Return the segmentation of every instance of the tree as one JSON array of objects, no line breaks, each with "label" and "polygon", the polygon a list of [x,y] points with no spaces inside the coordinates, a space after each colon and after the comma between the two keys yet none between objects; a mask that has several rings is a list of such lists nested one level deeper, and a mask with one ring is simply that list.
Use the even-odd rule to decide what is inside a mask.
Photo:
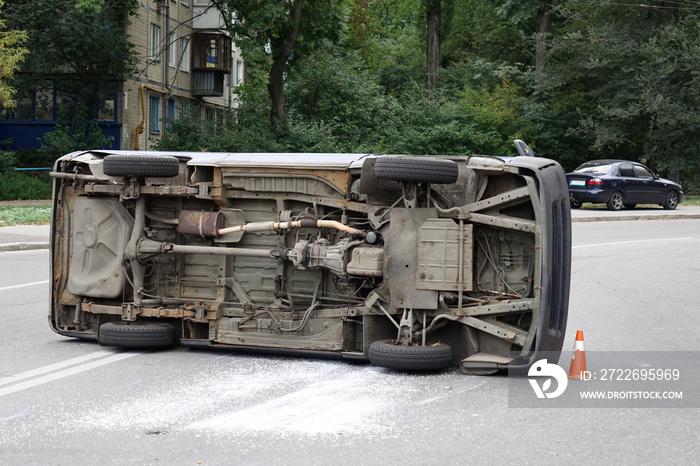
[{"label": "tree", "polygon": [[29,0],[11,0],[6,6],[8,26],[16,30],[25,30],[27,34],[26,46],[30,51],[15,76],[18,100],[25,109],[49,113],[56,105],[58,122],[56,134],[43,141],[61,141],[61,146],[65,145],[66,137],[73,138],[74,142],[102,140],[94,131],[94,126],[84,123],[95,119],[97,110],[110,111],[102,104],[116,93],[119,85],[125,76],[133,73],[136,60],[136,55],[123,27],[129,16],[138,10],[138,0],[55,0],[48,2],[40,2]]},{"label": "tree", "polygon": [[[11,83],[11,81],[28,51],[23,45],[27,39],[27,35],[26,31],[16,30],[7,30],[5,20],[0,17],[0,106],[7,108],[14,108],[15,104],[13,98],[15,94],[15,90]],[[4,2],[0,0],[0,11],[4,6]]]},{"label": "tree", "polygon": [[35,102],[37,108],[50,103],[55,98],[59,103],[62,119],[70,122],[71,134],[78,120],[91,120],[94,116],[94,109],[100,104],[103,91],[114,95],[118,82],[133,71],[136,60],[135,52],[124,31],[123,24],[138,7],[138,0],[107,0],[98,11],[78,7],[76,0],[53,0],[49,2],[37,2],[29,0],[14,0],[8,7],[8,22],[16,29],[25,29],[28,35],[26,46],[31,51],[17,75],[18,89],[24,98]]},{"label": "tree", "polygon": [[552,0],[507,0],[497,11],[500,16],[508,19],[522,28],[535,44],[535,68],[538,73],[543,73],[548,59],[548,43],[553,10],[552,4]]},{"label": "tree", "polygon": [[438,87],[439,77],[438,71],[440,67],[441,53],[440,54],[441,40],[442,12],[441,0],[426,0],[427,32],[427,88],[431,90]]},{"label": "tree", "polygon": [[[247,69],[266,69],[266,84],[271,103],[270,118],[272,125],[287,123],[287,110],[284,91],[285,75],[289,70],[292,57],[296,51],[295,60],[309,50],[323,38],[337,39],[341,25],[341,2],[337,0],[295,0],[291,1],[269,0],[213,0],[213,4],[221,11],[227,28],[234,37],[237,45],[241,48]],[[254,73],[251,77],[255,85],[256,77]]]}]

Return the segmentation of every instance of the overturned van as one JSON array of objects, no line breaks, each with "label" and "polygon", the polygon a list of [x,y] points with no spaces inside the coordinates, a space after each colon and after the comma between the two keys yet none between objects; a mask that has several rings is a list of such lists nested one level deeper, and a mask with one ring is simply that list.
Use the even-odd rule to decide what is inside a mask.
[{"label": "overturned van", "polygon": [[527,367],[543,356],[561,351],[568,311],[571,246],[569,196],[563,169],[553,160],[524,156],[507,159],[476,155],[440,157],[340,154],[193,153],[86,151],[60,157],[53,168],[52,267],[50,325],[59,334],[122,347],[156,348],[174,345],[360,360],[399,370],[432,370],[454,365],[466,373],[490,373],[506,367]]}]

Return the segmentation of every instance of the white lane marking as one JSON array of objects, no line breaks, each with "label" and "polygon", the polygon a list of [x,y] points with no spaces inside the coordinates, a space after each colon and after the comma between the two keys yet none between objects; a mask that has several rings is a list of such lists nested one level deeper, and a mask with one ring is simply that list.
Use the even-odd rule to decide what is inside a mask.
[{"label": "white lane marking", "polygon": [[50,280],[44,280],[46,281],[35,282],[23,284],[4,287],[0,287],[0,291],[2,291],[19,288],[32,286],[48,284]]},{"label": "white lane marking", "polygon": [[142,354],[141,352],[125,352],[116,354],[110,357],[66,369],[62,371],[40,377],[0,389],[0,397],[31,388],[80,373],[88,371],[99,367]]},{"label": "white lane marking", "polygon": [[593,244],[585,245],[572,246],[572,249],[584,248],[589,247],[595,247],[610,246],[627,244],[631,244],[649,242],[670,241],[693,240],[693,238],[666,238],[664,239],[657,239],[637,240],[616,242],[604,243]]},{"label": "white lane marking", "polygon": [[103,350],[105,351],[99,351],[82,356],[70,359],[38,368],[25,372],[5,377],[0,380],[0,386],[5,385],[29,378],[34,377],[75,365],[94,359],[101,358],[115,353],[112,351]]}]

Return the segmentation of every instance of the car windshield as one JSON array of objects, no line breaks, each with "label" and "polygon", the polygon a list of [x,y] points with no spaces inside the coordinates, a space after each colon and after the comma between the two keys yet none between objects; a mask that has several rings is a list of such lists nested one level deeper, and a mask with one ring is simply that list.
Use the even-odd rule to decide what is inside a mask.
[{"label": "car windshield", "polygon": [[582,165],[575,170],[575,173],[590,174],[601,175],[608,174],[611,170],[613,166],[612,164],[607,162],[603,163],[598,162],[596,163],[587,163]]}]

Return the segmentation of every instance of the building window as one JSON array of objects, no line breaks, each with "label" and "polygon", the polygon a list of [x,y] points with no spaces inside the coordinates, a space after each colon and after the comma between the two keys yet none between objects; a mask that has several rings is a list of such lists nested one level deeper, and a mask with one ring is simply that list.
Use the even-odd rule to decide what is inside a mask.
[{"label": "building window", "polygon": [[169,36],[168,43],[169,50],[168,57],[168,65],[172,67],[177,67],[177,56],[178,58],[177,49],[177,41],[175,35],[171,33]]},{"label": "building window", "polygon": [[194,43],[193,50],[193,70],[210,71],[215,70],[230,73],[231,62],[232,38],[223,34],[198,33],[193,36]]},{"label": "building window", "polygon": [[35,119],[38,121],[54,121],[56,118],[54,114],[55,100],[54,92],[53,88],[46,88],[44,89],[38,89],[35,96]]},{"label": "building window", "polygon": [[189,117],[190,113],[190,102],[186,100],[181,100],[180,107],[180,115],[184,117]]},{"label": "building window", "polygon": [[187,6],[189,6],[189,0],[181,0],[181,4]]},{"label": "building window", "polygon": [[174,99],[169,99],[166,103],[166,117],[168,121],[166,123],[166,129],[172,129],[173,123],[176,117],[176,104]]},{"label": "building window", "polygon": [[161,27],[155,24],[151,24],[151,32],[150,43],[149,58],[154,60],[158,59],[161,39]]},{"label": "building window", "polygon": [[240,85],[244,84],[244,66],[243,61],[239,60],[238,60],[236,64],[236,85]]},{"label": "building window", "polygon": [[154,134],[160,134],[160,97],[150,96],[149,99],[149,133]]},{"label": "building window", "polygon": [[180,66],[180,70],[188,72],[190,68],[190,40],[188,36],[184,36],[180,38],[180,42],[181,48],[180,46],[181,53]]}]

